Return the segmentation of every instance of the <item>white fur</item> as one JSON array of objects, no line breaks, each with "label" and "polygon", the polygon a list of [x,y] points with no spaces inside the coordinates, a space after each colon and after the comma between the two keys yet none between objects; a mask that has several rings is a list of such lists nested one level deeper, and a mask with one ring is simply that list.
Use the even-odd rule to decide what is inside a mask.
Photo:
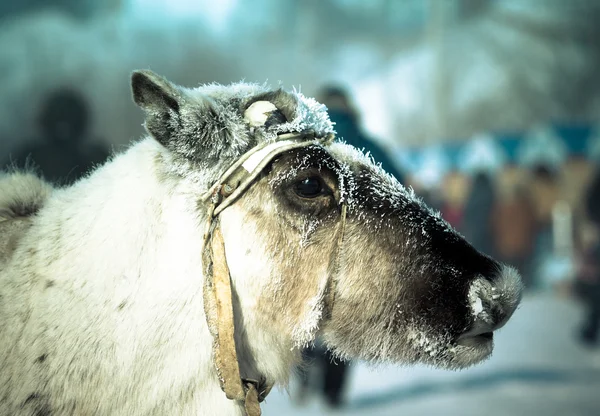
[{"label": "white fur", "polygon": [[26,205],[39,207],[43,205],[53,190],[51,186],[44,182],[39,180],[37,176],[31,173],[21,174],[0,174],[0,180],[2,183],[2,192],[0,192],[0,220],[18,217],[24,213],[15,212],[11,209],[1,208],[6,207]]},{"label": "white fur", "polygon": [[[0,414],[28,415],[31,410],[18,410],[30,395],[48,396],[54,413],[59,404],[78,403],[78,414],[111,415],[242,415],[241,405],[227,399],[219,386],[212,360],[212,338],[208,330],[203,307],[202,234],[204,222],[198,212],[196,196],[202,192],[186,182],[162,179],[155,160],[166,157],[164,149],[153,140],[147,138],[72,188],[56,190],[39,213],[36,220],[9,264],[0,264],[0,297],[14,300],[14,304],[0,303],[1,328],[0,351],[0,397],[7,394],[9,399],[0,401]],[[251,335],[256,341],[249,352],[260,359],[259,371],[273,381],[285,382],[291,363],[291,341],[287,346],[278,335],[264,332]],[[40,379],[36,369],[41,365],[50,366],[52,377],[49,381]],[[222,219],[227,241],[231,222],[237,214],[233,209]],[[246,354],[240,354],[242,373],[257,370],[245,362]],[[235,251],[235,244],[227,244],[228,258],[243,256]],[[242,296],[242,310],[252,310],[247,303],[253,296]],[[23,248],[35,247],[38,254],[32,255]],[[243,261],[246,267],[253,267],[251,257]],[[47,356],[43,364],[37,363],[36,357]],[[238,291],[259,289],[239,286]],[[264,264],[256,264],[256,269],[264,270]],[[249,325],[246,331],[257,329]]]}]

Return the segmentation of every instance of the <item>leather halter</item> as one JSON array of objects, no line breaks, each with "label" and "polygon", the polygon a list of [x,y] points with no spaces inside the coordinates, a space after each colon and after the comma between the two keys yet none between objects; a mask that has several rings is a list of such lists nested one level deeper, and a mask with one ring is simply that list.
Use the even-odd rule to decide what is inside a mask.
[{"label": "leather halter", "polygon": [[[319,138],[311,131],[301,133],[290,133],[279,135],[277,141],[267,144],[262,144],[250,150],[237,160],[201,198],[202,202],[210,202],[207,213],[207,221],[204,236],[202,260],[205,275],[204,294],[204,307],[209,329],[213,337],[213,356],[221,388],[228,399],[242,401],[248,416],[261,416],[260,404],[271,390],[273,384],[261,376],[258,380],[241,377],[234,336],[235,329],[230,272],[227,263],[223,237],[219,226],[218,215],[248,189],[261,172],[276,156],[293,149],[301,148],[316,144],[330,144],[334,137],[332,133]],[[335,267],[332,275],[336,277],[340,267],[339,260],[346,219],[346,204],[341,202],[341,219],[335,255]],[[333,303],[334,279],[329,275],[327,287],[327,306],[330,310]]]}]

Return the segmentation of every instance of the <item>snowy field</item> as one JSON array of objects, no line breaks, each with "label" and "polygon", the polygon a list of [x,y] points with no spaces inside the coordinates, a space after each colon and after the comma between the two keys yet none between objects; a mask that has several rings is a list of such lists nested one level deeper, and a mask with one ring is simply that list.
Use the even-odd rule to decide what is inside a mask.
[{"label": "snowy field", "polygon": [[291,383],[290,393],[274,389],[263,406],[264,416],[289,415],[362,415],[385,416],[397,415],[492,416],[600,416],[600,349],[588,350],[576,343],[574,334],[581,318],[581,307],[572,300],[559,298],[549,294],[537,294],[526,297],[510,322],[495,335],[496,348],[491,359],[479,366],[458,372],[451,372],[421,367],[411,368],[389,367],[374,369],[358,362],[352,369],[347,390],[347,405],[343,410],[331,411],[316,397],[309,398],[302,406],[293,404],[295,383]]}]

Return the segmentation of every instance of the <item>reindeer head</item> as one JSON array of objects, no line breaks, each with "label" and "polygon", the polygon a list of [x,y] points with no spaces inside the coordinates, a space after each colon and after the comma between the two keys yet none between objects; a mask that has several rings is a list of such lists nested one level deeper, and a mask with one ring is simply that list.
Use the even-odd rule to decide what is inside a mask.
[{"label": "reindeer head", "polygon": [[[401,185],[364,154],[351,146],[318,140],[334,132],[325,107],[297,92],[271,91],[258,85],[236,84],[229,86],[208,85],[192,90],[181,88],[147,71],[137,71],[131,77],[135,101],[147,112],[146,128],[168,150],[169,158],[161,162],[164,174],[197,185],[198,199],[237,159],[254,147],[277,142],[281,134],[311,131],[314,142],[276,155],[261,169],[249,188],[219,215],[233,285],[236,318],[251,354],[266,339],[276,340],[285,354],[291,344],[299,347],[311,343],[319,332],[331,348],[343,356],[390,362],[423,362],[447,368],[462,368],[484,359],[492,352],[492,332],[506,322],[520,301],[521,283],[516,271],[477,251],[411,191]],[[206,209],[199,203],[199,215]]]}]

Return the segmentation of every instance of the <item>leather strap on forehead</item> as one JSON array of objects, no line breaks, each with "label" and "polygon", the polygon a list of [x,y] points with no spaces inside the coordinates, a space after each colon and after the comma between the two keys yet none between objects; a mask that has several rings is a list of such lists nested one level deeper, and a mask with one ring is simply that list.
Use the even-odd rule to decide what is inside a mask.
[{"label": "leather strap on forehead", "polygon": [[205,203],[218,189],[222,196],[213,213],[213,216],[217,216],[220,212],[230,205],[244,192],[248,189],[254,180],[271,161],[279,155],[294,149],[305,147],[315,144],[329,144],[334,138],[333,134],[329,134],[321,138],[316,138],[312,131],[308,131],[301,133],[292,133],[279,135],[277,141],[271,143],[259,145],[246,153],[227,170],[221,177],[200,199]]}]

